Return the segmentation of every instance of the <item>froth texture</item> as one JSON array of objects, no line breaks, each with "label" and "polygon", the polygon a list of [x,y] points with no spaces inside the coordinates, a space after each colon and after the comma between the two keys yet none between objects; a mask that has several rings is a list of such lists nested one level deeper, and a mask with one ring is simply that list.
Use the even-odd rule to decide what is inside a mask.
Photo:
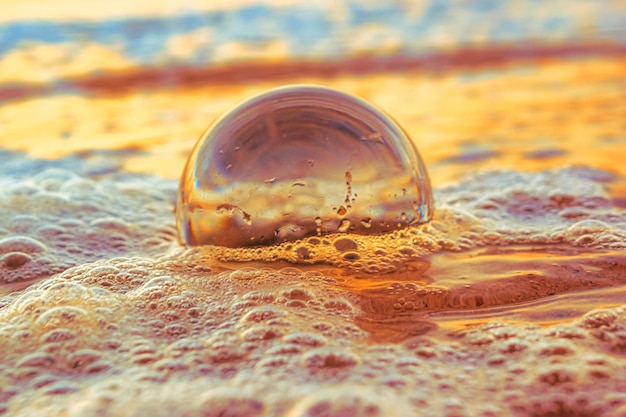
[{"label": "froth texture", "polygon": [[[0,410],[8,415],[127,416],[404,416],[427,415],[464,416],[626,416],[626,309],[611,299],[583,314],[535,321],[506,313],[516,305],[515,288],[532,288],[539,306],[559,301],[552,295],[591,290],[597,285],[623,292],[625,215],[603,188],[612,178],[609,174],[580,167],[532,174],[505,172],[480,174],[436,192],[442,213],[430,224],[374,238],[343,234],[285,244],[272,249],[184,249],[175,242],[172,209],[176,184],[148,177],[91,179],[65,171],[51,171],[39,178],[2,183],[0,272],[5,283],[51,275],[0,298]],[[533,263],[532,274],[488,275],[489,268],[461,277],[480,258],[463,255],[482,248],[512,249],[518,246],[559,248],[586,255],[564,261],[561,257],[549,258],[550,273],[542,275],[545,264]],[[437,256],[460,256],[465,267],[450,274],[437,265]],[[476,302],[478,293],[485,301],[494,296],[491,310]],[[576,297],[567,299],[569,311],[575,309]]]},{"label": "froth texture", "polygon": [[176,233],[170,218],[175,189],[174,182],[146,177],[136,178],[128,177],[123,180],[93,180],[67,170],[50,168],[30,178],[16,181],[12,178],[0,178],[0,266],[2,270],[0,282],[6,284],[49,276],[73,266],[103,258],[121,255],[154,255],[165,252]]},{"label": "froth texture", "polygon": [[360,321],[374,321],[362,311],[354,294],[336,288],[334,277],[294,269],[248,269],[219,272],[203,267],[203,258],[192,257],[182,260],[157,262],[139,258],[109,260],[71,269],[16,296],[2,311],[1,343],[3,408],[13,415],[81,415],[151,415],[317,416],[322,409],[330,416],[449,415],[467,416],[550,415],[575,411],[584,415],[622,415],[626,410],[626,398],[617,394],[626,382],[623,366],[626,349],[626,311],[622,308],[591,311],[572,323],[544,328],[531,324],[514,324],[496,321],[451,333],[445,341],[432,338],[417,329],[396,343],[375,342],[393,323],[360,325]]}]

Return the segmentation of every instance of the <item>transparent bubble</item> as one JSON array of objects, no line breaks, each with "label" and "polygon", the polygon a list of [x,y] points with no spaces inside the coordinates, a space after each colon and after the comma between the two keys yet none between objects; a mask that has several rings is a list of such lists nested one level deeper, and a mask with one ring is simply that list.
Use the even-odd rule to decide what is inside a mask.
[{"label": "transparent bubble", "polygon": [[380,234],[430,220],[433,211],[431,187],[426,169],[418,152],[404,131],[388,115],[359,98],[327,88],[315,86],[288,86],[271,90],[243,102],[212,124],[197,143],[188,160],[181,179],[176,211],[180,243],[191,245],[208,244],[231,247],[266,245],[318,235],[337,233]]}]

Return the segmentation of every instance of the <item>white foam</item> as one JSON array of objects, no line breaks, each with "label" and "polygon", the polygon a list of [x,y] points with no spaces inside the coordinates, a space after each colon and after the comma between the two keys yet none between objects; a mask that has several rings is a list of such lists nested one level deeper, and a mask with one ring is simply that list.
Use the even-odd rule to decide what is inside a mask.
[{"label": "white foam", "polygon": [[[234,269],[220,260],[277,258],[349,266],[358,261],[344,259],[345,253],[357,253],[361,262],[395,266],[434,252],[457,251],[489,245],[554,244],[599,251],[625,247],[625,211],[614,206],[602,186],[608,175],[581,167],[537,173],[495,172],[468,177],[465,182],[436,191],[438,217],[426,226],[384,237],[337,236],[319,251],[309,241],[311,259],[297,259],[297,243],[275,249],[220,250],[213,248],[185,251],[174,242],[173,203],[176,183],[151,177],[115,177],[97,180],[67,171],[54,171],[31,177],[0,179],[0,252],[27,260],[1,264],[3,282],[50,277],[0,299],[0,409],[11,415],[89,415],[316,416],[376,416],[451,415],[462,416],[553,415],[566,414],[615,416],[626,413],[626,398],[617,392],[626,382],[622,367],[626,351],[626,307],[596,310],[568,323],[542,327],[533,323],[493,320],[447,335],[432,331],[438,326],[426,315],[416,316],[399,299],[422,285],[405,281],[378,283],[377,297],[389,295],[391,313],[373,315],[376,305],[352,275],[301,264],[286,268],[241,264]],[[350,271],[368,276],[364,268]]]}]

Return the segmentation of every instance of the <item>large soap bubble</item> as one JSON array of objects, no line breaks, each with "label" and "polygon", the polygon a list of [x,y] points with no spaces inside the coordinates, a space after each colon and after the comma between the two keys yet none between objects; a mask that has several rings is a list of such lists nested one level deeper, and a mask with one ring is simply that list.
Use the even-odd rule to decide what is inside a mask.
[{"label": "large soap bubble", "polygon": [[289,86],[271,90],[241,103],[210,126],[197,143],[188,160],[181,179],[176,211],[180,243],[191,245],[217,245],[231,247],[265,245],[312,236],[336,233],[380,234],[430,220],[433,211],[431,186],[425,166],[418,152],[404,131],[388,115],[361,99],[332,89],[316,86]]}]

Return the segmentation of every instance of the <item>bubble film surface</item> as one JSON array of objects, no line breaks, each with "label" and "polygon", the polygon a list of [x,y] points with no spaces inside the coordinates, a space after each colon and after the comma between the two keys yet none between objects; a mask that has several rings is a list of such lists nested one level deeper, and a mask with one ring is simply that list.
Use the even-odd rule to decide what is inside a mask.
[{"label": "bubble film surface", "polygon": [[231,247],[255,246],[335,233],[380,234],[427,221],[432,216],[433,206],[430,182],[421,157],[406,134],[390,117],[359,98],[330,89],[316,86],[290,86],[269,91],[240,104],[209,127],[192,152],[182,176],[176,211],[180,240],[187,245],[210,244]]}]

